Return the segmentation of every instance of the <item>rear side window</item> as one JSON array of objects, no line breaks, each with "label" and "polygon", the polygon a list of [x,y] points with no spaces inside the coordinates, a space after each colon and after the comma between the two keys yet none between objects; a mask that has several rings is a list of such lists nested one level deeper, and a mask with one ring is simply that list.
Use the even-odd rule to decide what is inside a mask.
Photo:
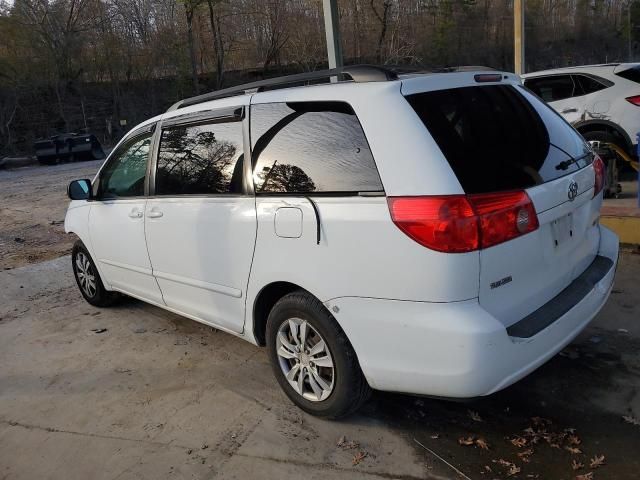
[{"label": "rear side window", "polygon": [[606,85],[605,83],[600,81],[595,78],[589,76],[583,75],[573,75],[575,81],[580,87],[580,94],[585,95],[593,93],[604,89],[612,85]]},{"label": "rear side window", "polygon": [[189,194],[194,195],[242,193],[242,170],[240,158],[243,153],[243,140],[241,122],[232,122],[173,127],[162,131],[159,149],[156,176],[156,195],[172,195]]},{"label": "rear side window", "polygon": [[616,73],[616,75],[623,78],[631,81],[636,83],[640,83],[640,66],[636,66]]},{"label": "rear side window", "polygon": [[546,102],[551,102],[561,100],[572,97],[576,95],[574,81],[570,75],[556,75],[554,76],[534,78],[525,80],[525,86],[535,93]]},{"label": "rear side window", "polygon": [[[551,128],[564,129],[571,140],[578,136],[560,117],[532,95],[529,101],[512,85],[491,85],[458,88],[420,93],[406,97],[435,140],[457,177],[466,193],[480,193],[528,188],[563,176],[585,166],[584,162],[560,162],[569,158],[565,153],[571,150],[567,145],[552,147],[548,130],[537,109],[544,109]],[[574,147],[571,154],[578,150]],[[577,140],[581,146],[585,143]]]},{"label": "rear side window", "polygon": [[350,193],[383,190],[373,157],[361,126],[353,110],[348,104],[340,102],[297,102],[285,103],[258,104],[251,107],[251,131],[254,180],[257,193]]}]

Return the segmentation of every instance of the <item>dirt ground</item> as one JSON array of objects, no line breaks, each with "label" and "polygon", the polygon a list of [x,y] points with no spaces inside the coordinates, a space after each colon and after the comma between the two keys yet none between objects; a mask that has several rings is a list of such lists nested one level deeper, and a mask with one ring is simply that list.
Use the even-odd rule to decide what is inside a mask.
[{"label": "dirt ground", "polygon": [[[500,393],[474,402],[461,403],[376,392],[359,414],[339,422],[323,421],[305,414],[290,404],[272,376],[265,351],[231,336],[135,300],[126,300],[111,309],[96,309],[85,303],[74,285],[68,256],[0,272],[0,479],[245,479],[252,478],[471,479],[579,479],[637,479],[640,475],[640,304],[637,293],[640,276],[640,254],[622,253],[614,293],[603,310],[574,343],[529,377]],[[65,196],[42,192],[36,205],[34,192],[84,176],[96,165],[76,164],[38,169],[32,180],[23,172],[16,176],[22,186],[14,185],[0,172],[1,231],[3,242],[34,224],[63,219]],[[1,251],[3,266],[32,263],[12,247]],[[40,252],[48,258],[56,256],[40,243]],[[3,217],[10,211],[14,222]]]},{"label": "dirt ground", "polygon": [[74,240],[65,234],[63,224],[65,213],[68,203],[66,192],[67,185],[72,180],[82,178],[93,178],[103,161],[98,161],[64,164],[53,167],[38,166],[11,170],[0,170],[0,270],[5,270],[54,258],[70,252]]}]

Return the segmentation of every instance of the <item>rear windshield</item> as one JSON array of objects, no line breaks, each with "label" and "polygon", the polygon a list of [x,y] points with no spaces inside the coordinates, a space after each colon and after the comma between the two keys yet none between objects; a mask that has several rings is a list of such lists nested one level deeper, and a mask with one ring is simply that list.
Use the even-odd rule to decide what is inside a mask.
[{"label": "rear windshield", "polygon": [[618,72],[615,74],[618,76],[634,82],[636,83],[640,83],[640,66],[636,66],[626,70]]},{"label": "rear windshield", "polygon": [[507,85],[486,85],[442,90],[415,94],[406,97],[435,140],[460,182],[466,193],[480,193],[527,188],[553,180],[573,172],[583,167],[591,161],[588,148],[577,132],[541,101],[522,87]]}]

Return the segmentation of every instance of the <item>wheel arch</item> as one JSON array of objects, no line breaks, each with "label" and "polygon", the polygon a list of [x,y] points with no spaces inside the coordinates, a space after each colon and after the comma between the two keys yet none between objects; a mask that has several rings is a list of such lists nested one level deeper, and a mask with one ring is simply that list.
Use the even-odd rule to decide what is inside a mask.
[{"label": "wheel arch", "polygon": [[581,134],[600,131],[610,133],[620,138],[624,144],[620,145],[629,153],[633,153],[633,143],[627,132],[618,125],[608,120],[599,119],[597,120],[590,120],[574,124],[574,126]]},{"label": "wheel arch", "polygon": [[269,314],[274,305],[284,296],[294,291],[304,291],[317,298],[314,294],[301,286],[291,282],[285,281],[274,281],[264,286],[256,296],[251,310],[252,316],[252,332],[256,343],[260,346],[266,346],[266,325]]}]

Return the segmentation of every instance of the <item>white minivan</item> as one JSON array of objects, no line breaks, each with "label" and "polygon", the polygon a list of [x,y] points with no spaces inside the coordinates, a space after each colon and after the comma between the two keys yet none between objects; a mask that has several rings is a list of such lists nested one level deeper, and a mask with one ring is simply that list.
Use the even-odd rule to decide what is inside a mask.
[{"label": "white minivan", "polygon": [[71,260],[80,292],[89,303],[103,307],[124,293],[266,347],[276,378],[289,398],[308,413],[334,418],[354,412],[374,389],[442,397],[469,398],[488,395],[516,382],[551,358],[578,334],[604,305],[612,288],[618,255],[618,237],[598,223],[605,167],[578,133],[511,74],[479,69],[445,73],[400,75],[374,66],[358,66],[278,78],[214,92],[178,102],[165,113],[138,125],[119,143],[93,180],[72,181],[65,230],[78,236]]}]

